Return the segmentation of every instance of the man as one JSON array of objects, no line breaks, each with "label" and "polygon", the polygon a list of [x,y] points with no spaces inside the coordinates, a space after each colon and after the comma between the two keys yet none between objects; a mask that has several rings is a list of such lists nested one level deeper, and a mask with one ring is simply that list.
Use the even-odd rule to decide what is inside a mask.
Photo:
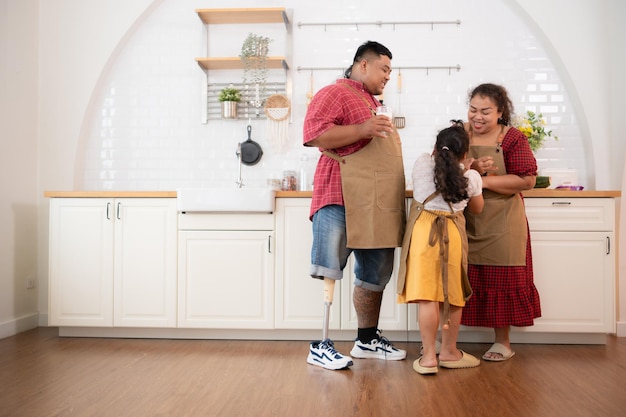
[{"label": "man", "polygon": [[355,278],[353,299],[358,321],[358,335],[350,355],[356,358],[375,358],[387,360],[400,360],[406,358],[406,351],[395,348],[386,338],[381,337],[378,323],[383,291],[392,274],[395,247],[401,246],[405,220],[405,183],[400,140],[389,117],[381,115],[376,116],[374,109],[381,104],[374,96],[380,95],[390,78],[392,53],[378,42],[368,41],[358,48],[351,67],[346,71],[345,78],[320,90],[311,101],[304,121],[303,136],[304,145],[318,147],[322,153],[316,169],[310,215],[313,225],[313,235],[311,277],[324,280],[327,299],[323,340],[311,342],[307,362],[328,369],[342,369],[352,365],[352,358],[336,351],[331,340],[327,338],[327,313],[336,280],[342,279],[345,265],[350,254],[355,254]]}]

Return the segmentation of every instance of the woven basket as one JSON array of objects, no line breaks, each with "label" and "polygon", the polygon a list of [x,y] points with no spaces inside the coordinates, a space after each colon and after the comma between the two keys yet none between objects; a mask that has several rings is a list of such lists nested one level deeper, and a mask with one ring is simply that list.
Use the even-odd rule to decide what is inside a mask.
[{"label": "woven basket", "polygon": [[281,121],[285,120],[289,117],[291,108],[289,99],[285,95],[276,94],[272,95],[266,99],[264,109],[265,113],[270,120],[277,121]]}]

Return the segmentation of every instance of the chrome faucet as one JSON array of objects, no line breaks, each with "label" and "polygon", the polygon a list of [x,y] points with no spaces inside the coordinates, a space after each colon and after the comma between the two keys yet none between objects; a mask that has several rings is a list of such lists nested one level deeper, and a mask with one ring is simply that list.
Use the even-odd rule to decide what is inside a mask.
[{"label": "chrome faucet", "polygon": [[243,188],[244,184],[242,177],[242,156],[241,143],[238,143],[236,154],[238,158],[238,171],[239,173],[238,178],[236,181],[238,188]]}]

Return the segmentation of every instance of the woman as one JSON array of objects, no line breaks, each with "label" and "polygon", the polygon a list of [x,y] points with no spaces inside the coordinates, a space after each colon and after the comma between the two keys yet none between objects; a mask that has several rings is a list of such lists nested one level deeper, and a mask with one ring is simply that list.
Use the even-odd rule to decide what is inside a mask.
[{"label": "woman", "polygon": [[[424,375],[437,374],[439,366],[445,368],[466,368],[479,366],[480,360],[458,349],[456,345],[463,307],[470,292],[467,277],[467,241],[463,211],[466,207],[474,213],[479,213],[483,209],[482,183],[480,175],[475,170],[466,170],[464,163],[471,164],[466,159],[469,146],[469,137],[461,122],[454,122],[454,125],[439,132],[432,154],[423,154],[415,162],[412,173],[414,188],[408,227],[405,232],[398,283],[398,301],[402,303],[418,302],[418,319],[423,347],[421,355],[413,364],[414,371]],[[437,352],[436,343],[441,307],[443,311],[441,352]]]},{"label": "woman", "polygon": [[474,214],[466,209],[467,231],[469,246],[469,280],[474,293],[463,310],[462,325],[494,328],[495,342],[483,356],[486,361],[505,361],[514,356],[510,342],[510,326],[530,326],[534,324],[534,319],[541,316],[539,295],[534,285],[530,236],[521,192],[534,188],[537,172],[536,161],[525,136],[510,124],[513,108],[506,89],[501,86],[492,84],[481,84],[470,93],[467,129],[470,139],[469,157],[475,159],[471,167],[483,175],[483,195],[486,203],[482,213]]}]

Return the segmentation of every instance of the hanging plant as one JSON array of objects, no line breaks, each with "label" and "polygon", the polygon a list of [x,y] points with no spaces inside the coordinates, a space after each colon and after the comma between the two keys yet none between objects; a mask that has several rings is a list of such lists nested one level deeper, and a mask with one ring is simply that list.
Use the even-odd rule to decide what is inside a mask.
[{"label": "hanging plant", "polygon": [[270,38],[255,34],[249,33],[247,37],[244,41],[241,50],[240,57],[243,63],[244,69],[243,81],[244,85],[260,85],[261,93],[265,93],[265,86],[267,78],[267,57],[269,50],[269,43],[273,41]]}]

